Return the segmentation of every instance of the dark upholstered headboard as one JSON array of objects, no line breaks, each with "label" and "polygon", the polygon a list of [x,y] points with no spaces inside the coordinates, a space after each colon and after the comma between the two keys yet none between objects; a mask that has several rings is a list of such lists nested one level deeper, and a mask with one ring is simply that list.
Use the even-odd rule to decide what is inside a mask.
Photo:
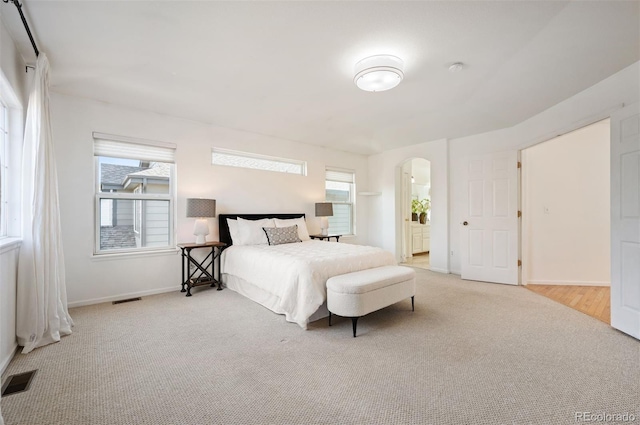
[{"label": "dark upholstered headboard", "polygon": [[291,214],[222,214],[218,215],[219,223],[219,238],[220,242],[224,242],[228,246],[232,246],[232,240],[229,231],[227,219],[236,219],[239,217],[248,220],[257,220],[267,218],[290,219],[294,218],[305,217],[305,213],[293,213]]}]

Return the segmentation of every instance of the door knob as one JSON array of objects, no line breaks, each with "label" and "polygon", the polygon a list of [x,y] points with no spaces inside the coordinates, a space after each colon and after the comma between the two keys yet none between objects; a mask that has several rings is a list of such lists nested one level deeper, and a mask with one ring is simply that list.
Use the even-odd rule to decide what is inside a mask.
[{"label": "door knob", "polygon": [[468,224],[467,220],[466,222],[465,220],[462,224],[465,226],[469,225]]}]

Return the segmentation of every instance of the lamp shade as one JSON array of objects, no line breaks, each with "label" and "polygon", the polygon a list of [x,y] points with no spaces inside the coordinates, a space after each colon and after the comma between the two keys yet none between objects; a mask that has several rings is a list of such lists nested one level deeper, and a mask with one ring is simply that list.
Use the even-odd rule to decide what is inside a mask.
[{"label": "lamp shade", "polygon": [[332,203],[316,203],[315,206],[315,216],[318,217],[328,217],[333,216],[333,207]]},{"label": "lamp shade", "polygon": [[193,198],[189,198],[187,201],[187,217],[196,217],[200,218],[211,217],[215,217],[216,211],[216,200],[210,199]]}]

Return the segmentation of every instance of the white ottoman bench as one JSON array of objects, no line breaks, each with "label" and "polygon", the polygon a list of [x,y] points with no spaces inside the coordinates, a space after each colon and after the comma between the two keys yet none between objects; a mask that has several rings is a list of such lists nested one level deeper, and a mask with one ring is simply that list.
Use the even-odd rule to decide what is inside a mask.
[{"label": "white ottoman bench", "polygon": [[329,311],[329,323],[330,327],[332,314],[352,319],[353,334],[355,338],[358,318],[393,304],[410,297],[412,302],[412,311],[414,311],[415,281],[415,271],[411,268],[400,266],[384,266],[331,277],[327,282],[327,307]]}]

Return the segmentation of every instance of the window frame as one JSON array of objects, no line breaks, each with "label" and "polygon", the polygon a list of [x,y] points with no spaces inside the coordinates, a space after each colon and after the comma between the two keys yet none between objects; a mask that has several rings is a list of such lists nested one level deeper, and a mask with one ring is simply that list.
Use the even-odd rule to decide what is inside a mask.
[{"label": "window frame", "polygon": [[[350,227],[351,233],[344,234],[343,236],[356,236],[356,170],[333,167],[325,167],[325,202],[329,202],[335,205],[350,205],[351,207]],[[328,181],[346,183],[350,185],[349,192],[349,201],[337,201],[327,200],[326,191],[327,191],[326,184]],[[349,182],[341,181],[328,178],[327,175],[330,172],[350,174],[353,181]],[[329,234],[336,233],[331,231],[330,218],[329,219],[329,226],[328,230]]]},{"label": "window frame", "polygon": [[[140,239],[143,237],[142,232],[142,200],[138,199],[133,201],[133,229],[135,234],[139,235]],[[135,188],[133,193],[136,194],[142,193],[142,188],[143,187],[139,186]]]},{"label": "window frame", "polygon": [[[172,250],[176,250],[176,200],[177,196],[176,171],[175,161],[171,162],[157,161],[150,159],[143,159],[143,161],[162,162],[170,165],[169,186],[168,194],[142,192],[138,193],[106,192],[100,192],[100,158],[105,156],[95,154],[95,143],[99,139],[130,143],[140,148],[147,146],[173,149],[175,152],[175,145],[161,142],[155,142],[119,136],[111,136],[100,133],[94,133],[94,189],[95,193],[94,208],[94,239],[93,256],[101,256],[119,254],[136,254]],[[100,248],[101,228],[101,200],[132,200],[134,205],[138,201],[168,201],[168,233],[169,239],[167,245],[155,247],[144,247],[112,249],[105,250]],[[110,156],[107,158],[133,159],[140,160],[139,158],[130,158],[126,156]],[[145,202],[140,202],[141,206]],[[135,216],[133,220],[135,224]]]},{"label": "window frame", "polygon": [[0,136],[0,239],[8,238],[9,232],[8,226],[9,204],[9,199],[8,201],[9,191],[8,179],[9,173],[9,132],[8,128],[9,124],[9,109],[1,97],[0,99],[0,126],[0,132],[4,133]]},{"label": "window frame", "polygon": [[0,100],[4,107],[4,140],[2,172],[2,200],[0,200],[0,208],[3,208],[2,217],[0,221],[4,220],[3,234],[0,238],[0,252],[13,246],[19,246],[22,238],[22,201],[21,184],[22,154],[24,127],[23,105],[5,74],[0,69]]}]

